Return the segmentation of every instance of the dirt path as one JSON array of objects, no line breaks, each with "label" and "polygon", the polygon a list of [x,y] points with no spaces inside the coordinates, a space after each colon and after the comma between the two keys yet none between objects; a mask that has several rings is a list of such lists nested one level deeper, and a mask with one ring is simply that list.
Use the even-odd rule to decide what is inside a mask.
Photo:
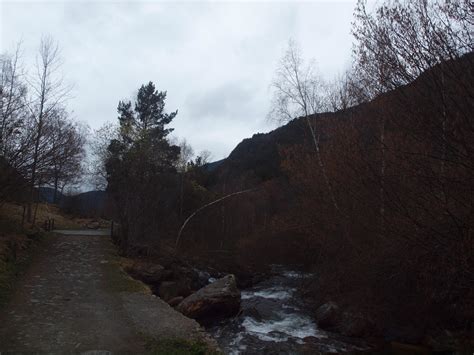
[{"label": "dirt path", "polygon": [[[69,235],[59,234],[49,241],[20,284],[10,303],[0,315],[0,351],[50,351],[59,352],[70,351],[79,352],[97,350],[117,352],[122,351],[138,352],[145,351],[145,337],[195,338],[206,337],[197,323],[177,313],[158,298],[145,294],[125,292],[116,287],[117,277],[110,277],[114,248],[108,236],[75,231]],[[117,269],[111,272],[121,272]]]}]

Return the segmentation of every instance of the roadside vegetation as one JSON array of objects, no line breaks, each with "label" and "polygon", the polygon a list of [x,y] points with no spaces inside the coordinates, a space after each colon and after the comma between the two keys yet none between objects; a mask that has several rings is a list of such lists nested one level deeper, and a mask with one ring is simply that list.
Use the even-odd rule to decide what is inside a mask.
[{"label": "roadside vegetation", "polygon": [[14,214],[10,214],[11,209],[7,208],[6,206],[2,206],[0,213],[0,309],[7,303],[15,287],[17,280],[28,267],[33,259],[35,254],[42,246],[48,234],[39,228],[23,228],[21,225],[21,219],[15,218]]}]

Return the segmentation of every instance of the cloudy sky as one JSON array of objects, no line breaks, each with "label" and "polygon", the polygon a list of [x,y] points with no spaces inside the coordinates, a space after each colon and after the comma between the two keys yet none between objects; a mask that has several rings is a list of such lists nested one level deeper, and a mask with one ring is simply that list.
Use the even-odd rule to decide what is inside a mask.
[{"label": "cloudy sky", "polygon": [[116,120],[116,107],[120,99],[131,98],[141,84],[152,80],[159,89],[168,91],[167,106],[169,110],[178,109],[179,113],[173,122],[176,136],[187,139],[196,151],[209,150],[215,160],[225,157],[244,138],[258,132],[266,132],[275,127],[267,118],[271,99],[270,84],[277,64],[291,37],[298,42],[306,58],[315,58],[320,72],[328,79],[342,72],[349,65],[352,39],[350,29],[355,1],[272,2],[195,2],[121,1],[0,1],[1,25],[1,52],[12,50],[19,40],[23,41],[23,57],[28,66],[32,64],[42,34],[50,34],[59,42],[64,63],[63,70],[67,81],[74,84],[73,97],[68,104],[77,119],[87,122],[91,128],[97,128],[106,122]]}]

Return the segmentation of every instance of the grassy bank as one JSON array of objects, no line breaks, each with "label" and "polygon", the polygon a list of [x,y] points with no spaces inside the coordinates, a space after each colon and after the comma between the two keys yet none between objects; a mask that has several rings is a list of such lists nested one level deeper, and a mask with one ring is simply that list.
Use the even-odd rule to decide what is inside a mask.
[{"label": "grassy bank", "polygon": [[[41,227],[46,219],[54,219],[56,229],[77,229],[81,228],[81,221],[70,216],[66,216],[62,214],[57,206],[45,203],[40,203],[37,208],[36,215],[36,224]],[[23,205],[14,203],[5,203],[0,208],[0,217],[15,224],[20,228],[23,216]],[[4,232],[4,230],[0,228],[0,233]],[[30,227],[25,223],[26,228]]]},{"label": "grassy bank", "polygon": [[23,228],[14,220],[9,219],[2,214],[0,217],[0,308],[4,306],[8,301],[18,279],[28,267],[33,259],[36,251],[44,244],[48,233],[36,228]]}]

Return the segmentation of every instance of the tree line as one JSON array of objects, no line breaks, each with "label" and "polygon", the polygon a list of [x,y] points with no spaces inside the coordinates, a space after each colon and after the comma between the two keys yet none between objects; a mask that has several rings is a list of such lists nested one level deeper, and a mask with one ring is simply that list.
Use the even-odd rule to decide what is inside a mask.
[{"label": "tree line", "polygon": [[23,65],[21,43],[19,43],[13,53],[1,53],[0,60],[0,161],[2,169],[0,192],[0,202],[12,199],[23,201],[25,208],[25,219],[34,224],[36,217],[35,203],[39,201],[40,186],[48,186],[54,189],[54,201],[57,202],[59,194],[66,186],[75,184],[82,173],[86,141],[85,134],[86,128],[71,117],[66,105],[70,95],[72,87],[65,82],[61,69],[62,61],[58,44],[50,36],[44,36],[40,42],[34,67],[29,72]]}]

